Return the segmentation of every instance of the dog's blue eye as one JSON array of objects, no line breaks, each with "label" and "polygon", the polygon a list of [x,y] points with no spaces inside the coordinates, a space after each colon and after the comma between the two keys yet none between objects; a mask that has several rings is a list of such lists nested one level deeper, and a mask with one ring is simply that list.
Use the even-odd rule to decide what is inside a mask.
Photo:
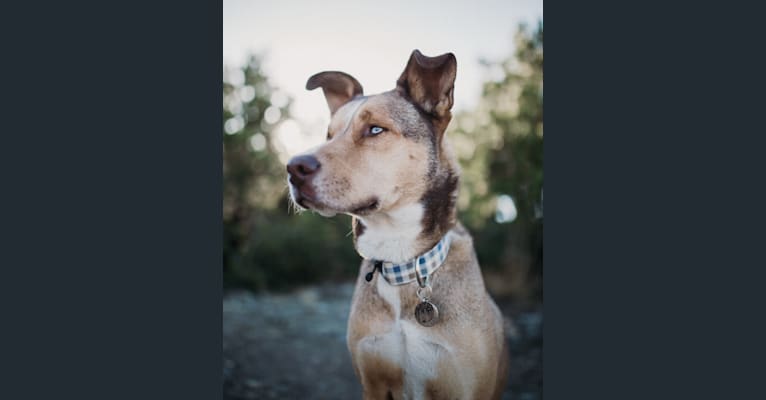
[{"label": "dog's blue eye", "polygon": [[383,132],[384,130],[384,129],[378,126],[371,126],[369,131],[371,135],[377,135]]}]

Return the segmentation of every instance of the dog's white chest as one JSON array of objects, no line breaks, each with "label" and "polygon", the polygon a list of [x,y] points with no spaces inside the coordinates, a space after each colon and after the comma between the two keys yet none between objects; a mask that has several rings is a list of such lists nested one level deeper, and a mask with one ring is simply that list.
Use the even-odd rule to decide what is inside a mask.
[{"label": "dog's white chest", "polygon": [[360,340],[358,350],[364,353],[368,353],[384,359],[402,368],[404,380],[403,396],[407,399],[424,399],[424,389],[428,381],[436,378],[436,371],[437,367],[444,357],[449,357],[452,352],[450,344],[427,331],[429,329],[409,320],[403,320],[401,315],[400,286],[392,286],[379,276],[376,284],[379,295],[389,304],[394,311],[395,317],[386,333],[368,336]]}]

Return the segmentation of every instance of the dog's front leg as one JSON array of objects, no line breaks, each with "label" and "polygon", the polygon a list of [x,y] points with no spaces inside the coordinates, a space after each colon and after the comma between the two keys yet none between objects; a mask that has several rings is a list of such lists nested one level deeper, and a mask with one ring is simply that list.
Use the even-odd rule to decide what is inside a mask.
[{"label": "dog's front leg", "polygon": [[363,400],[398,400],[398,398],[393,396],[393,393],[389,390],[384,389],[386,388],[379,388],[375,391],[369,391],[365,389],[363,393]]}]

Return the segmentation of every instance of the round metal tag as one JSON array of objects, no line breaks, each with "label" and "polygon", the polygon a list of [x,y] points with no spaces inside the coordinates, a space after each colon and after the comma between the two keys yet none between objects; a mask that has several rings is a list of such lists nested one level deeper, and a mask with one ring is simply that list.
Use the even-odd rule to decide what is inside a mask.
[{"label": "round metal tag", "polygon": [[439,315],[437,307],[432,303],[428,301],[423,301],[416,306],[415,311],[415,317],[418,322],[422,325],[428,327],[435,325],[438,320]]}]

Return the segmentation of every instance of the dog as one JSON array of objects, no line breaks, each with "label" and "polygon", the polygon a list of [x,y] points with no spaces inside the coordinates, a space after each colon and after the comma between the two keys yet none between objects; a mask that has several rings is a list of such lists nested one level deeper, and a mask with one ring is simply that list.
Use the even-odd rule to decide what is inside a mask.
[{"label": "dog", "polygon": [[310,77],[306,85],[307,90],[322,88],[331,116],[326,142],[311,151],[292,158],[287,165],[290,198],[302,209],[311,209],[326,217],[340,213],[351,214],[355,249],[364,258],[357,279],[348,322],[347,343],[355,373],[363,386],[363,399],[500,399],[507,380],[509,358],[502,315],[486,290],[470,234],[456,219],[456,206],[460,170],[444,133],[451,118],[457,62],[452,52],[431,58],[414,49],[393,90],[365,97],[361,84],[350,75],[337,71],[321,72]]}]

